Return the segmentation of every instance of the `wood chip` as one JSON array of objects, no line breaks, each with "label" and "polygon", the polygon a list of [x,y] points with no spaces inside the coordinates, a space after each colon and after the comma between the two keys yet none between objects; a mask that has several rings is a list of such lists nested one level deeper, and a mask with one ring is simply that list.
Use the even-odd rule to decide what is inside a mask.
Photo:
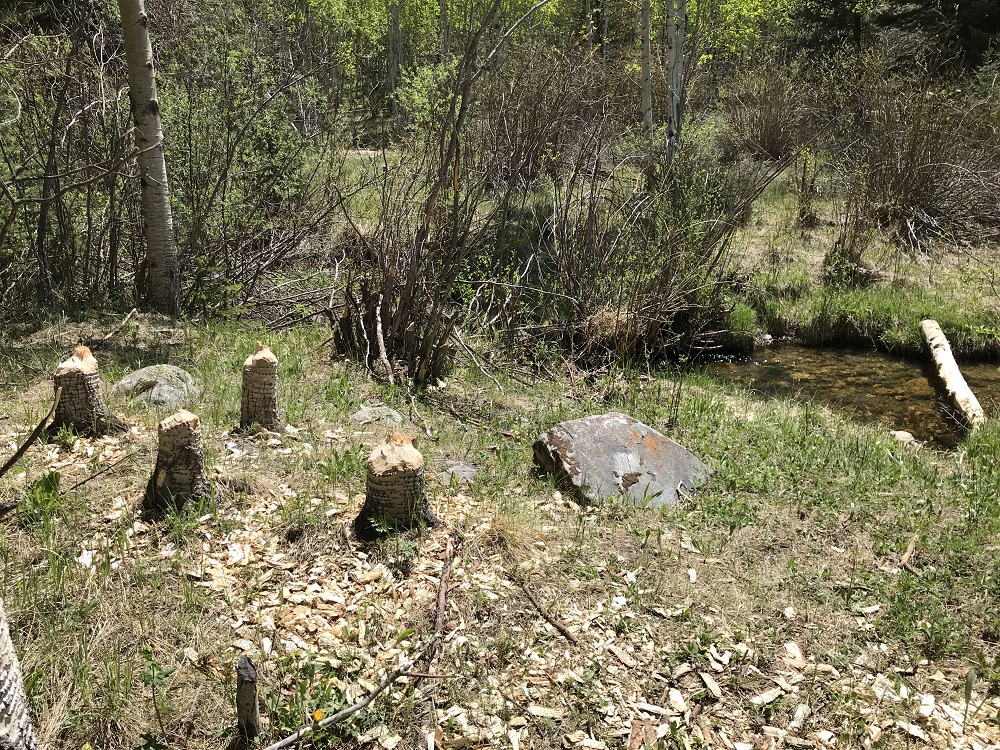
[{"label": "wood chip", "polygon": [[564,715],[564,711],[560,708],[552,708],[533,704],[528,706],[528,712],[532,715],[541,718],[547,718],[555,720],[561,720]]},{"label": "wood chip", "polygon": [[758,706],[769,704],[778,698],[784,695],[784,691],[779,687],[775,687],[764,692],[754,697],[750,702]]},{"label": "wood chip", "polygon": [[626,666],[630,668],[634,668],[637,666],[637,662],[626,652],[622,649],[614,645],[608,646],[608,649],[613,654]]},{"label": "wood chip", "polygon": [[709,692],[714,698],[719,699],[722,697],[722,692],[718,684],[712,676],[705,672],[699,672],[699,675]]}]

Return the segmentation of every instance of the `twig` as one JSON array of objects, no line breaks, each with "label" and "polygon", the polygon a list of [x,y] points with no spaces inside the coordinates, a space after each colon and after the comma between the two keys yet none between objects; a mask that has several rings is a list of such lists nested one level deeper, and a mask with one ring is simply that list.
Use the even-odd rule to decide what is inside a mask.
[{"label": "twig", "polygon": [[539,601],[528,585],[525,579],[519,574],[515,573],[513,577],[522,588],[529,599],[543,617],[547,621],[562,635],[575,646],[579,643],[578,639]]},{"label": "twig", "polygon": [[97,472],[77,482],[66,490],[68,492],[76,489],[81,486],[106,473],[127,459],[134,458],[135,454],[130,452]]},{"label": "twig", "polygon": [[137,308],[133,308],[116,327],[103,337],[102,341],[107,341],[121,331],[133,316],[137,314],[138,310]]},{"label": "twig", "polygon": [[398,678],[409,675],[414,666],[418,663],[419,658],[407,667],[399,667],[391,673],[370,693],[363,699],[351,706],[323,719],[318,723],[301,728],[292,734],[262,750],[280,750],[296,743],[320,729],[344,720],[367,707]]},{"label": "twig", "polygon": [[918,534],[914,534],[911,538],[906,549],[900,558],[900,564],[903,568],[912,573],[917,574],[916,569],[909,563],[915,551],[915,546],[918,539]]},{"label": "twig", "polygon": [[14,454],[0,469],[0,477],[7,473],[25,453],[28,449],[40,436],[44,430],[48,422],[53,416],[60,400],[62,388],[60,387],[56,391],[52,407],[48,413],[37,426],[29,436],[27,440],[20,446]]},{"label": "twig", "polygon": [[503,388],[497,379],[485,369],[483,365],[479,362],[471,348],[462,340],[460,332],[456,325],[452,331],[457,341],[479,370],[495,384],[498,390],[502,392]]},{"label": "twig", "polygon": [[448,590],[454,556],[454,545],[450,535],[447,540],[444,563],[438,589],[437,602],[435,614],[435,624],[434,637],[428,651],[427,665],[431,666],[440,654],[445,622],[445,614]]}]

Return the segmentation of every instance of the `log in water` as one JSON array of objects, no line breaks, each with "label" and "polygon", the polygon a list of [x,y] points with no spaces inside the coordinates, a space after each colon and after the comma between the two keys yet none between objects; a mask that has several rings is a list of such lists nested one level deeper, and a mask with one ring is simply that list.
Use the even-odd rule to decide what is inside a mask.
[{"label": "log in water", "polygon": [[961,415],[965,423],[972,429],[981,426],[986,420],[985,414],[977,398],[968,385],[958,366],[952,353],[950,345],[939,324],[935,320],[928,319],[921,322],[920,327],[937,370],[937,374],[944,385],[950,399]]}]

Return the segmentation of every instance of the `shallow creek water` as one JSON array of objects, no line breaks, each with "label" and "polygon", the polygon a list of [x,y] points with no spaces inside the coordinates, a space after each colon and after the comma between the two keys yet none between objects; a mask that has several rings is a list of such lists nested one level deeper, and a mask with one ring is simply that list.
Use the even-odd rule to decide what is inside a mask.
[{"label": "shallow creek water", "polygon": [[[718,379],[741,384],[761,394],[811,400],[834,408],[857,420],[884,424],[887,428],[908,431],[918,440],[932,443],[939,447],[953,447],[960,440],[961,432],[951,417],[947,399],[937,386],[933,365],[929,362],[895,357],[878,352],[810,348],[787,344],[781,344],[756,351],[753,356],[729,361],[719,361],[707,365],[708,372]],[[1000,416],[1000,367],[995,363],[959,363],[961,370],[989,416]]]}]

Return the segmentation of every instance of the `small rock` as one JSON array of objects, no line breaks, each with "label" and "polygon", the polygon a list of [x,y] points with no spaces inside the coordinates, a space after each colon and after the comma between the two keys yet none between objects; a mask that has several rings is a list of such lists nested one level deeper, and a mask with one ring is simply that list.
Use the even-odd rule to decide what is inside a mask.
[{"label": "small rock", "polygon": [[171,365],[159,364],[140,369],[127,375],[111,390],[112,398],[132,398],[153,406],[175,409],[184,406],[191,406],[200,396],[200,391],[190,373],[179,367]]},{"label": "small rock", "polygon": [[459,485],[471,485],[475,484],[475,478],[479,470],[477,466],[468,463],[457,461],[444,461],[445,470],[438,474],[438,478],[443,484],[450,485],[453,483]]},{"label": "small rock", "polygon": [[350,419],[361,424],[375,424],[389,426],[400,426],[405,422],[404,417],[397,411],[383,404],[373,404],[363,406],[359,409],[350,415]]},{"label": "small rock", "polygon": [[892,430],[888,432],[899,444],[908,446],[913,445],[917,445],[917,442],[913,435],[909,432],[904,430]]}]

